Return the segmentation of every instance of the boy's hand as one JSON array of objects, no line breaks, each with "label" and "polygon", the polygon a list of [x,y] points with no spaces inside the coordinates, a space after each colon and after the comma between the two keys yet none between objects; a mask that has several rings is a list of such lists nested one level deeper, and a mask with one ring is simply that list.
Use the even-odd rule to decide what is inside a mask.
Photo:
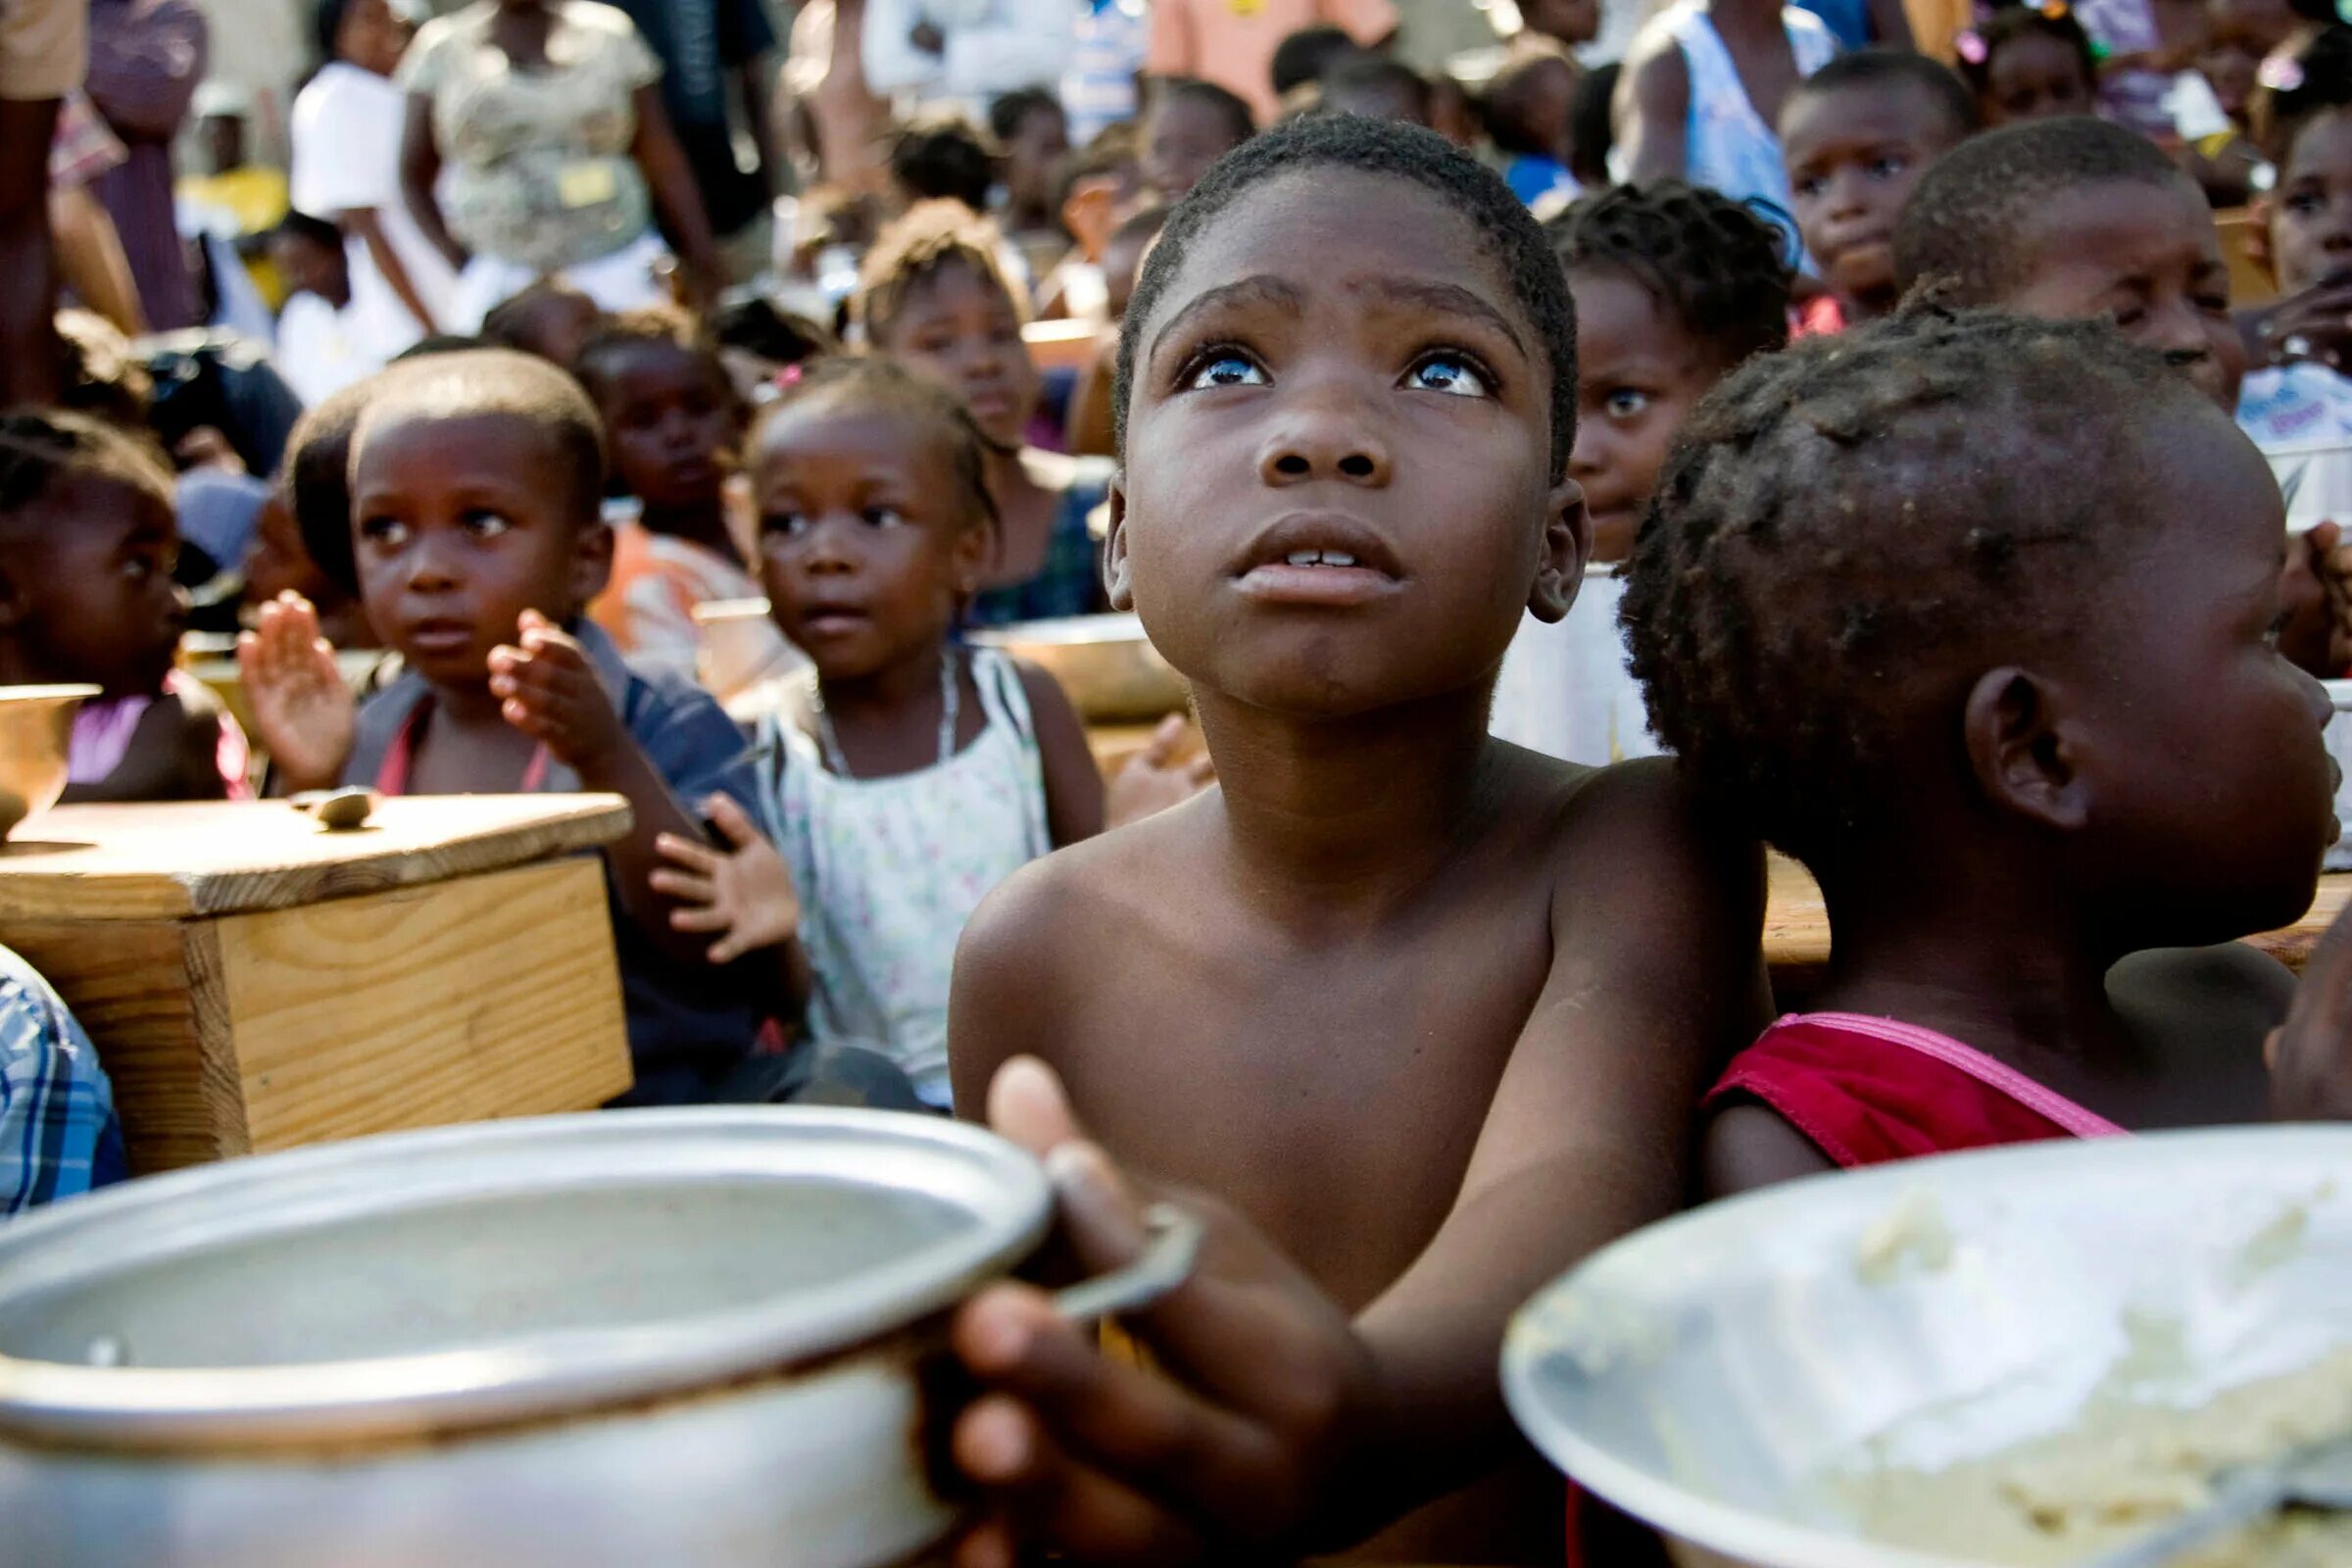
[{"label": "boy's hand", "polygon": [[579,643],[533,611],[525,611],[518,619],[518,645],[500,646],[489,655],[490,690],[502,702],[505,720],[546,746],[549,752],[593,785],[607,780],[628,738],[612,702]]},{"label": "boy's hand", "polygon": [[2271,1070],[2273,1118],[2279,1121],[2352,1120],[2352,906],[2348,906],[2330,925],[2314,950],[2299,981],[2285,1022],[2266,1041],[2266,1056]]},{"label": "boy's hand", "polygon": [[1215,782],[1214,764],[1205,753],[1188,761],[1178,760],[1187,736],[1187,722],[1182,714],[1169,714],[1159,725],[1145,750],[1128,760],[1108,788],[1105,804],[1105,824],[1109,829],[1123,826],[1183,803]]},{"label": "boy's hand", "polygon": [[682,869],[659,869],[650,874],[650,886],[681,904],[669,916],[674,931],[718,935],[708,956],[711,964],[724,965],[755,950],[787,942],[797,935],[802,908],[786,862],[733,799],[716,795],[704,805],[705,813],[732,848],[724,852],[675,834],[662,834],[656,841],[657,852]]},{"label": "boy's hand", "polygon": [[255,629],[239,636],[237,656],[243,687],[256,733],[290,794],[337,785],[354,742],[357,706],[338,669],[331,646],[320,637],[315,608],[290,590],[261,607]]},{"label": "boy's hand", "polygon": [[[1204,1221],[1205,1235],[1193,1279],[1131,1323],[1166,1370],[1152,1374],[1104,1358],[1089,1331],[1060,1319],[1043,1291],[1010,1282],[986,1289],[956,1314],[951,1344],[986,1391],[956,1422],[952,1449],[956,1464],[984,1493],[988,1515],[956,1544],[956,1568],[1007,1568],[1051,1550],[1087,1563],[1236,1562],[1325,1544],[1304,1538],[1353,1442],[1378,1432],[1378,1371],[1345,1314],[1243,1220],[1215,1202],[1186,1194],[1177,1200]],[[1045,1160],[1055,1187],[1062,1234],[1082,1266],[1098,1273],[1129,1263],[1144,1247],[1147,1190],[1080,1137],[1057,1078],[1034,1058],[1014,1058],[997,1074],[989,1099],[990,1124]]]}]

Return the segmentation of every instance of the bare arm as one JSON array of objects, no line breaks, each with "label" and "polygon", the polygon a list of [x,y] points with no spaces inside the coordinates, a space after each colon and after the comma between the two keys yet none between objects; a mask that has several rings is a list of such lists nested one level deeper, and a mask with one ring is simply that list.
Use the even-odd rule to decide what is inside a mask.
[{"label": "bare arm", "polygon": [[60,357],[53,325],[56,287],[55,263],[45,191],[49,154],[59,104],[57,99],[30,101],[0,99],[0,406],[50,401],[57,395]]},{"label": "bare arm", "polygon": [[338,223],[345,233],[361,238],[377,270],[402,304],[426,333],[435,332],[439,326],[410,275],[405,263],[385,233],[375,209],[370,208],[346,211],[338,215]]},{"label": "bare arm", "polygon": [[1776,1112],[1760,1103],[1734,1103],[1713,1117],[1702,1135],[1698,1189],[1710,1200],[1836,1169],[1835,1162]]},{"label": "bare arm", "polygon": [[50,191],[50,209],[59,273],[67,286],[88,306],[130,337],[144,336],[148,328],[129,265],[111,216],[86,186],[59,186]]},{"label": "bare arm", "polygon": [[1043,765],[1049,830],[1054,847],[1061,848],[1101,833],[1104,825],[1104,787],[1081,723],[1065,693],[1052,676],[1036,665],[1015,662],[1028,700]]},{"label": "bare arm", "polygon": [[1613,109],[1618,140],[1627,164],[1629,182],[1641,183],[1685,175],[1688,167],[1687,124],[1690,103],[1690,79],[1681,50],[1672,38],[1660,35],[1644,46],[1627,66],[1618,86]]},{"label": "bare arm", "polygon": [[635,91],[637,130],[630,154],[641,169],[688,273],[698,305],[709,307],[725,282],[699,188],[662,104],[657,86],[648,85]]},{"label": "bare arm", "polygon": [[422,94],[410,94],[403,130],[400,169],[402,192],[420,233],[449,261],[454,270],[463,270],[470,258],[448,231],[434,192],[442,163],[433,128],[431,100]]}]

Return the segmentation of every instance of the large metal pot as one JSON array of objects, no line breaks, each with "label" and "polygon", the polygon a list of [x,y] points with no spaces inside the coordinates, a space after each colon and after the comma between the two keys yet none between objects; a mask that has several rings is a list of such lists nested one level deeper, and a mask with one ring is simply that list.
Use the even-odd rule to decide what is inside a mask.
[{"label": "large metal pot", "polygon": [[68,784],[71,731],[82,701],[101,695],[99,687],[86,685],[52,685],[48,686],[0,686],[0,840],[26,817],[53,806]]},{"label": "large metal pot", "polygon": [[[1050,1223],[1050,1187],[1028,1155],[984,1132],[928,1118],[840,1110],[709,1108],[541,1118],[385,1137],[218,1165],[136,1183],[0,1227],[0,1506],[10,1561],[60,1568],[434,1568],[683,1564],[870,1568],[923,1551],[955,1523],[926,1460],[956,1399],[940,1336],[944,1312],[1031,1252]],[[1158,1239],[1134,1270],[1064,1294],[1064,1310],[1093,1316],[1142,1304],[1183,1277],[1198,1231],[1164,1214]]]}]

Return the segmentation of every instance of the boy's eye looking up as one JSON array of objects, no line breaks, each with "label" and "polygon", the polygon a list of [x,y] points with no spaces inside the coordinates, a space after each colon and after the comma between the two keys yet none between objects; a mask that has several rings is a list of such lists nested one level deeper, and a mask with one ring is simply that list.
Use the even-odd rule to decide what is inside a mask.
[{"label": "boy's eye looking up", "polygon": [[1199,356],[1187,369],[1182,378],[1184,390],[1204,390],[1220,387],[1270,384],[1265,372],[1245,355],[1229,350],[1213,350]]},{"label": "boy's eye looking up", "polygon": [[1492,397],[1492,390],[1485,372],[1466,356],[1453,353],[1440,353],[1425,357],[1406,375],[1406,383],[1416,389],[1466,397]]}]

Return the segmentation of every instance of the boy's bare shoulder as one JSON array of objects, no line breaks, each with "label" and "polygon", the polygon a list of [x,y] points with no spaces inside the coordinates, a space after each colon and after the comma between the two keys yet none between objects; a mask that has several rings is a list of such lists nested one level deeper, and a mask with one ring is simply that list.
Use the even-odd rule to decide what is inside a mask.
[{"label": "boy's bare shoulder", "polygon": [[1516,759],[1534,799],[1545,805],[1544,830],[1561,875],[1579,880],[1623,869],[1642,868],[1671,882],[1682,873],[1759,861],[1753,841],[1734,826],[1716,821],[1694,795],[1671,758],[1648,758],[1594,768],[1566,763],[1521,752]]}]

